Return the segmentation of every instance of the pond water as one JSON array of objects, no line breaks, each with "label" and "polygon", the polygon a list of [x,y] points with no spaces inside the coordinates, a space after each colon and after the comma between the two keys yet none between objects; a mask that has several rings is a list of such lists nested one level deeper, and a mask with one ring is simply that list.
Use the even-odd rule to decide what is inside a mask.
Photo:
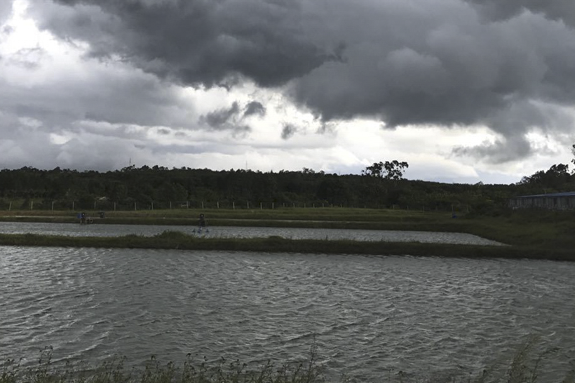
[{"label": "pond water", "polygon": [[[416,231],[365,230],[349,229],[295,228],[257,227],[229,227],[211,227],[200,235],[202,236],[248,238],[278,236],[290,239],[327,239],[331,240],[344,239],[363,241],[411,242],[485,245],[501,245],[500,243],[469,234],[463,233],[430,232]],[[129,225],[96,224],[90,225],[55,223],[40,223],[0,222],[0,233],[15,234],[32,233],[36,234],[82,236],[121,236],[131,234],[147,236],[153,236],[167,230],[178,231],[189,234],[195,234],[198,228],[194,226]]]},{"label": "pond water", "polygon": [[[387,256],[282,254],[161,250],[0,247],[0,358],[26,357],[24,363],[35,361],[41,347],[53,345],[55,359],[71,358],[99,362],[115,354],[126,355],[129,361],[142,362],[154,353],[161,360],[182,361],[187,353],[213,360],[223,357],[257,363],[269,359],[296,361],[305,358],[315,339],[321,361],[335,382],[342,371],[362,382],[381,382],[401,371],[423,377],[473,372],[511,357],[516,346],[533,334],[540,336],[540,346],[560,348],[543,362],[543,375],[569,369],[567,361],[575,355],[575,264],[533,260],[479,260]],[[552,376],[541,381],[559,381]]]}]

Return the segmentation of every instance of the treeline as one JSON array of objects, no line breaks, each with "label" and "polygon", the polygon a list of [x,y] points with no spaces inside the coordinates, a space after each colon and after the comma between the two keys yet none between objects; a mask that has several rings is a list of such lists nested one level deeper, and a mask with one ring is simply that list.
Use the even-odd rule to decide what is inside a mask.
[{"label": "treeline", "polygon": [[131,166],[120,170],[104,172],[63,169],[41,170],[29,167],[13,170],[0,170],[0,209],[22,209],[95,209],[108,210],[194,207],[249,208],[293,206],[302,207],[334,206],[368,208],[400,208],[436,210],[463,210],[482,213],[505,207],[509,198],[516,195],[545,193],[575,190],[575,177],[568,172],[568,166],[560,164],[510,185],[464,184],[451,184],[387,177],[368,171],[360,175],[341,175],[318,172],[305,168],[301,171],[264,172],[245,170],[214,171],[207,169],[176,168],[170,169],[159,166],[138,168]]}]

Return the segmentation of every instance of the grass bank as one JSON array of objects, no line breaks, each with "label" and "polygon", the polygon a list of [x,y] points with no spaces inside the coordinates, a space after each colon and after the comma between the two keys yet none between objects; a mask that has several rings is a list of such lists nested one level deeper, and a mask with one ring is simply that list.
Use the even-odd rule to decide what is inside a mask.
[{"label": "grass bank", "polygon": [[[503,211],[497,216],[479,216],[465,215],[452,218],[451,214],[443,212],[388,209],[297,208],[293,209],[223,209],[199,210],[189,209],[130,211],[108,211],[104,219],[95,218],[95,224],[196,225],[199,213],[205,213],[209,225],[219,226],[289,227],[386,230],[429,231],[469,233],[510,245],[504,248],[484,246],[443,245],[437,244],[341,241],[262,239],[203,239],[167,234],[150,238],[131,236],[119,238],[80,238],[0,235],[0,244],[9,245],[127,247],[176,248],[194,250],[241,250],[322,253],[399,254],[422,255],[520,258],[534,258],[560,260],[575,260],[575,212],[525,210],[515,211]],[[0,211],[0,221],[77,223],[76,213],[69,211],[26,211]],[[97,217],[97,212],[87,212],[89,216]]]},{"label": "grass bank", "polygon": [[266,238],[239,239],[235,238],[203,237],[195,235],[190,235],[175,231],[166,231],[160,234],[149,237],[132,234],[118,237],[85,237],[55,236],[31,234],[0,234],[0,245],[19,246],[68,247],[122,248],[139,249],[176,249],[180,250],[237,251],[331,254],[394,255],[485,258],[534,259],[544,259],[560,261],[575,261],[575,256],[572,251],[564,251],[556,249],[540,249],[517,246],[492,246],[462,245],[409,242],[368,242],[348,240],[317,240],[313,239],[297,240],[273,236]]}]

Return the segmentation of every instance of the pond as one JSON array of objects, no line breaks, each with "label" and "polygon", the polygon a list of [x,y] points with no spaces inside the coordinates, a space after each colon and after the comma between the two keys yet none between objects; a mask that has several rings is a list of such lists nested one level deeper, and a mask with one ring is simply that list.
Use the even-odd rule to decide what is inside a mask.
[{"label": "pond", "polygon": [[18,234],[29,233],[51,235],[86,236],[121,236],[131,234],[147,236],[153,236],[167,230],[212,237],[225,237],[246,238],[279,236],[290,239],[327,239],[331,240],[344,239],[364,241],[411,242],[486,245],[501,245],[500,243],[469,234],[461,233],[410,231],[372,230],[308,228],[247,227],[212,227],[200,234],[195,233],[198,228],[194,226],[130,225],[102,224],[83,225],[77,224],[49,223],[0,222],[0,233],[11,234]]},{"label": "pond", "polygon": [[533,334],[540,336],[541,348],[558,347],[558,351],[542,363],[544,374],[565,370],[575,351],[575,301],[571,298],[575,287],[575,264],[533,260],[501,260],[447,259],[434,257],[284,254],[161,250],[0,247],[0,357],[26,357],[25,362],[33,363],[41,347],[53,345],[56,361],[68,358],[98,362],[118,353],[137,363],[156,353],[160,360],[182,361],[187,353],[213,360],[223,357],[261,364],[267,359],[296,361],[305,358],[315,339],[321,361],[334,381],[343,372],[363,382],[378,382],[401,371],[424,377],[480,371],[484,367],[510,358],[516,346]]}]

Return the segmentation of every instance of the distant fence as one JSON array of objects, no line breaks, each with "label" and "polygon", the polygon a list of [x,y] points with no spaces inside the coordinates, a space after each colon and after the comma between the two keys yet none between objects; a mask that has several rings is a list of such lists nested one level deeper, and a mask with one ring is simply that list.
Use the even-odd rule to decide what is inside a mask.
[{"label": "distant fence", "polygon": [[0,200],[0,210],[53,210],[60,211],[64,210],[77,211],[85,210],[102,211],[127,211],[181,209],[246,209],[250,210],[261,209],[330,208],[355,208],[388,209],[423,211],[450,211],[454,214],[461,213],[466,213],[470,211],[470,205],[458,203],[449,205],[443,203],[432,206],[420,204],[404,205],[373,205],[355,206],[343,204],[331,204],[324,201],[279,203],[267,201],[263,202],[243,201],[177,201],[129,202],[120,203],[108,201],[74,201],[56,200],[52,201],[42,200],[12,200]]}]

